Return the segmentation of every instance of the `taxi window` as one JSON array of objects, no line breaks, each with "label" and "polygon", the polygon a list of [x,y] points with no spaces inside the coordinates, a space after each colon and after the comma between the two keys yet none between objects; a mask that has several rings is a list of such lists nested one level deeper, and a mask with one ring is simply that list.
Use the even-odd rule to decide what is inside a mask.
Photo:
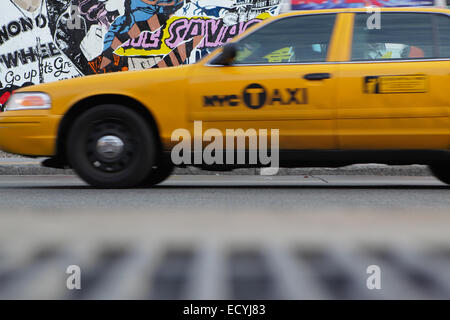
[{"label": "taxi window", "polygon": [[321,15],[310,15],[290,17],[275,21],[265,26],[244,38],[237,43],[238,53],[234,64],[282,64],[291,63],[322,62],[326,61],[327,53],[335,19],[335,14],[325,14]]},{"label": "taxi window", "polygon": [[374,27],[368,22],[369,14],[359,14],[355,15],[352,51],[352,61],[370,60],[415,59],[436,57],[434,42],[433,31],[432,14],[410,13],[381,13],[380,20],[380,24],[378,29]]},{"label": "taxi window", "polygon": [[442,15],[436,15],[436,23],[438,30],[438,42],[438,57],[441,58],[450,58],[450,17],[445,15],[440,14]]}]

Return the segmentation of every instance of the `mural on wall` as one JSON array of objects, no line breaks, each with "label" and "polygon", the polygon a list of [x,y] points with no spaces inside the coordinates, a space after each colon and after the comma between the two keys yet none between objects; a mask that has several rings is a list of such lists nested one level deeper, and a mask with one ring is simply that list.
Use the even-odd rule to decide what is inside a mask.
[{"label": "mural on wall", "polygon": [[4,104],[14,90],[23,86],[60,80],[92,74],[121,71],[166,67],[195,62],[251,26],[272,15],[278,15],[282,0],[2,0],[0,20],[0,105]]},{"label": "mural on wall", "polygon": [[371,6],[384,7],[404,7],[427,6],[434,6],[434,0],[291,0],[291,10],[310,10],[323,9],[346,8],[359,8],[371,5]]}]

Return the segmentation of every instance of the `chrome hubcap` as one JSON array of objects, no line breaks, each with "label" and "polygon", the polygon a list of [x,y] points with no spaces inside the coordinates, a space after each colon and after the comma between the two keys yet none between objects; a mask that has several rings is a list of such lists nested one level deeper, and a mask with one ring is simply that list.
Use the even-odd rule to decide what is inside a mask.
[{"label": "chrome hubcap", "polygon": [[124,143],[119,137],[112,135],[106,135],[97,140],[96,149],[97,153],[106,159],[113,159],[119,156],[122,152],[124,148]]}]

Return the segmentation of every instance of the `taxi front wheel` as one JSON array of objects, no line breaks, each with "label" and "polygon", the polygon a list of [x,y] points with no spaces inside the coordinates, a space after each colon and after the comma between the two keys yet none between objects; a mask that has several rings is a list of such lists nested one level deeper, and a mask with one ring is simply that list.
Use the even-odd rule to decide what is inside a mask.
[{"label": "taxi front wheel", "polygon": [[430,169],[434,176],[443,182],[447,184],[450,184],[450,168],[448,165],[442,164],[439,164],[435,165],[429,165]]},{"label": "taxi front wheel", "polygon": [[158,184],[164,181],[169,177],[170,177],[174,170],[174,166],[171,160],[169,155],[162,154],[149,174],[140,184],[141,187],[150,187]]},{"label": "taxi front wheel", "polygon": [[125,188],[138,186],[148,175],[155,161],[156,147],[156,139],[143,118],[137,113],[130,109],[120,105],[100,105],[88,110],[76,119],[68,134],[67,143],[67,155],[69,162],[77,174],[85,181],[94,187],[105,188]]}]

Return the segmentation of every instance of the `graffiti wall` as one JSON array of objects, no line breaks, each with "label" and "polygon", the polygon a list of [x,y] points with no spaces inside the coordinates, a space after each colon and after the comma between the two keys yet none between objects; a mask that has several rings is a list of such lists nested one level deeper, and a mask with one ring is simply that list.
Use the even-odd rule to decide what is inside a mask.
[{"label": "graffiti wall", "polygon": [[0,105],[4,104],[14,90],[24,86],[100,73],[176,66],[182,64],[193,63],[253,25],[270,16],[279,14],[281,0],[1,0],[0,29]]},{"label": "graffiti wall", "polygon": [[434,0],[291,0],[291,10],[307,10],[341,8],[359,8],[364,7],[369,5],[373,6],[382,7],[404,7],[427,6],[434,6]]}]

